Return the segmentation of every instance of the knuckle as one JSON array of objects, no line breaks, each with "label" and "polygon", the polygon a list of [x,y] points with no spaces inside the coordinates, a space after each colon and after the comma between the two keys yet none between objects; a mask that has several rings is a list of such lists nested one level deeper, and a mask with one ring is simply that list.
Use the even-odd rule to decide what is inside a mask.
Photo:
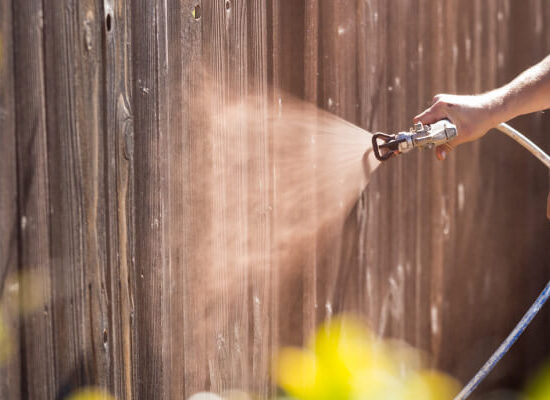
[{"label": "knuckle", "polygon": [[439,100],[431,107],[431,111],[434,112],[438,112],[442,111],[445,107],[445,103],[443,101]]}]

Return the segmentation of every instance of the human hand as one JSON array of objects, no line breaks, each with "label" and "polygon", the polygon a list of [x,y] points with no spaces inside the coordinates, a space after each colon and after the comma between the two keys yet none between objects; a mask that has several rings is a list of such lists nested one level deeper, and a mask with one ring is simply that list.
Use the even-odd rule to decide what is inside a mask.
[{"label": "human hand", "polygon": [[441,94],[434,97],[432,106],[414,118],[414,122],[420,121],[424,124],[431,124],[445,118],[449,119],[452,123],[456,125],[458,134],[456,138],[449,142],[436,148],[436,157],[440,160],[444,160],[449,152],[455,147],[460,144],[476,140],[483,136],[486,132],[498,124],[499,97],[497,92],[491,92],[479,95],[457,95]]}]

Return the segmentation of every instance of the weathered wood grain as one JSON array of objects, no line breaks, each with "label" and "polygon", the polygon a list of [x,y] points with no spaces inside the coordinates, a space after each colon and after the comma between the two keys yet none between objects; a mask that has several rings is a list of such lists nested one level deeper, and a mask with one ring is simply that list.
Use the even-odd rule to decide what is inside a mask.
[{"label": "weathered wood grain", "polygon": [[0,3],[0,222],[0,328],[2,332],[0,342],[0,398],[11,398],[18,399],[21,395],[21,384],[22,377],[19,371],[21,367],[19,327],[20,323],[18,314],[19,306],[18,264],[19,260],[19,218],[17,204],[16,122],[15,114],[13,53],[14,47],[11,1],[3,0]]},{"label": "weathered wood grain", "polygon": [[[210,208],[211,204],[210,192],[203,190],[211,181],[211,171],[200,173],[211,158],[211,140],[206,134],[205,118],[199,111],[204,98],[200,94],[205,79],[210,79],[203,69],[203,50],[202,27],[206,20],[209,12],[204,3],[193,1],[187,1],[182,4],[181,78],[176,88],[181,87],[181,115],[174,123],[181,123],[181,133],[172,135],[171,141],[175,150],[172,154],[171,169],[172,176],[182,182],[191,182],[198,177],[200,185],[175,185],[171,193],[171,211],[181,216],[180,223],[172,225],[172,241],[179,239],[182,243],[176,246],[172,245],[172,254],[173,276],[175,281],[181,280],[181,285],[175,285],[177,291],[183,293],[180,299],[174,298],[173,314],[178,322],[174,328],[181,334],[179,348],[173,347],[174,355],[183,354],[183,380],[174,382],[175,387],[183,387],[183,393],[186,398],[197,392],[209,387],[209,373],[208,354],[206,350],[207,338],[197,327],[203,327],[206,319],[208,294],[201,288],[208,284],[207,278],[198,266],[203,263],[208,267],[212,261],[209,254],[204,254],[205,240],[198,232],[210,232],[213,224]],[[196,5],[200,5],[201,15],[199,19],[192,18],[192,10]],[[198,208],[193,206],[199,204],[203,206]]]},{"label": "weathered wood grain", "polygon": [[[509,0],[333,0],[263,1],[241,0],[54,0],[34,1],[0,0],[0,273],[3,298],[10,295],[5,272],[29,272],[40,277],[38,286],[24,286],[4,304],[18,351],[0,375],[0,398],[57,398],[82,385],[101,385],[121,399],[185,398],[199,391],[245,389],[267,399],[272,392],[270,364],[280,345],[303,345],[317,324],[341,311],[358,312],[381,335],[401,338],[430,353],[433,366],[466,380],[495,348],[548,279],[548,222],[544,220],[548,179],[545,170],[510,140],[491,132],[479,143],[464,145],[441,164],[428,152],[409,154],[381,166],[348,214],[317,230],[329,207],[338,207],[347,183],[336,180],[330,192],[319,195],[324,176],[313,168],[322,154],[324,165],[337,165],[338,157],[301,137],[295,137],[296,158],[304,161],[300,205],[286,201],[294,181],[280,173],[286,159],[276,152],[282,144],[267,121],[270,103],[285,108],[287,92],[370,130],[392,132],[405,129],[437,92],[477,93],[505,82],[549,52],[550,6],[543,0],[516,2]],[[546,309],[480,390],[497,386],[518,387],[528,370],[550,350],[545,335],[550,319]],[[544,147],[549,145],[547,113],[512,121]],[[41,308],[18,318],[12,306],[36,290],[44,296]],[[294,224],[312,233],[290,253],[284,228]],[[259,124],[231,118],[237,102],[244,101]]]},{"label": "weathered wood grain", "polygon": [[248,272],[249,290],[247,309],[249,315],[248,326],[250,347],[248,371],[244,371],[248,378],[247,386],[262,398],[273,396],[274,392],[270,379],[272,368],[273,342],[278,323],[277,318],[277,306],[273,300],[273,296],[277,291],[271,280],[274,265],[271,255],[273,244],[272,230],[273,224],[273,197],[274,187],[271,176],[273,166],[272,141],[268,124],[269,107],[266,101],[270,96],[268,77],[268,67],[269,63],[268,46],[269,35],[268,4],[264,2],[248,2],[247,19],[248,27],[247,38],[249,51],[247,55],[248,69],[248,80],[247,87],[251,98],[255,99],[254,110],[264,123],[258,130],[250,129],[246,131],[246,152],[258,155],[257,159],[251,164],[247,179],[248,206],[259,211],[248,217],[248,232],[255,240],[249,241],[249,252],[256,255],[258,261],[256,269]]},{"label": "weathered wood grain", "polygon": [[106,260],[104,160],[103,141],[103,67],[101,6],[98,1],[43,2],[44,28],[44,55],[48,174],[49,236],[49,253],[52,301],[52,319],[54,355],[53,364],[57,394],[61,396],[80,386],[90,384],[106,385],[106,368],[108,364],[103,340],[108,321],[106,306],[105,285]]},{"label": "weathered wood grain", "polygon": [[143,29],[132,29],[131,42],[140,44],[132,47],[132,82],[134,122],[134,176],[139,177],[135,182],[135,261],[131,273],[135,278],[135,312],[133,321],[135,332],[132,355],[132,367],[137,378],[133,387],[133,398],[161,398],[166,397],[169,389],[164,383],[169,373],[169,369],[166,359],[165,331],[170,322],[169,316],[164,317],[164,306],[167,301],[167,289],[164,278],[167,271],[166,239],[164,233],[166,221],[165,213],[166,195],[166,187],[163,179],[166,149],[165,145],[168,133],[165,126],[166,88],[159,85],[164,79],[167,62],[165,50],[166,39],[161,33],[165,27],[166,15],[160,2],[152,4],[146,1],[134,0],[131,4],[131,26],[147,27]]},{"label": "weathered wood grain", "polygon": [[14,39],[17,45],[14,50],[16,97],[15,115],[17,119],[18,202],[22,223],[20,233],[20,270],[22,274],[37,275],[39,286],[21,287],[21,298],[25,299],[39,291],[43,303],[38,310],[32,310],[29,315],[23,316],[21,336],[23,342],[22,353],[25,357],[22,369],[26,383],[22,385],[23,397],[51,399],[55,398],[57,387],[55,370],[51,365],[55,353],[54,340],[52,292],[50,245],[50,214],[48,152],[46,127],[45,66],[43,42],[44,38],[43,32],[44,24],[42,2],[37,1],[19,3],[14,9]]},{"label": "weathered wood grain", "polygon": [[105,201],[107,212],[106,226],[108,245],[106,277],[107,309],[109,324],[103,329],[103,341],[109,364],[106,370],[107,386],[118,399],[132,399],[133,387],[136,383],[132,358],[135,332],[133,328],[136,272],[135,267],[135,237],[134,146],[134,120],[132,104],[133,83],[132,79],[131,36],[131,3],[125,0],[103,1],[102,13],[98,17],[97,25],[102,27],[105,46],[104,61],[105,85],[104,128],[102,135],[105,146],[105,176],[106,196]]}]

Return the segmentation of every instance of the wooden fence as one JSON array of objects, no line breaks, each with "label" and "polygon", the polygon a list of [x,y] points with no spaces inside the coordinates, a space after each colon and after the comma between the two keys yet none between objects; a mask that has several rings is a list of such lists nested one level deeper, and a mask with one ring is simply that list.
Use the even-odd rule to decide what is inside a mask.
[{"label": "wooden fence", "polygon": [[[103,386],[121,399],[185,398],[200,390],[248,389],[266,398],[272,391],[269,381],[270,359],[280,344],[301,344],[316,325],[334,313],[350,309],[363,315],[380,334],[401,338],[433,355],[434,365],[464,380],[471,376],[505,336],[549,278],[550,229],[544,213],[549,179],[543,166],[504,136],[492,132],[478,143],[462,147],[443,164],[427,153],[407,155],[380,168],[348,217],[331,227],[330,247],[314,236],[292,259],[297,276],[287,283],[271,257],[267,268],[253,271],[206,255],[200,250],[207,238],[232,235],[224,227],[239,217],[247,234],[257,238],[250,247],[230,249],[235,254],[270,254],[278,228],[276,161],[269,129],[253,133],[244,129],[235,141],[217,148],[201,128],[194,108],[201,95],[198,80],[231,87],[231,94],[276,100],[281,91],[292,93],[368,130],[391,132],[408,127],[413,116],[427,106],[436,92],[478,92],[500,85],[547,54],[550,47],[550,6],[545,0],[219,0],[0,0],[0,285],[4,317],[10,331],[12,354],[0,369],[0,399],[56,399],[85,384]],[[548,356],[549,309],[545,309],[483,387],[518,387],[528,370]],[[244,146],[259,155],[247,169],[239,170],[239,185],[230,187],[217,177],[236,173],[223,168],[233,146]],[[543,147],[550,149],[550,117],[542,112],[513,122]],[[217,279],[241,282],[229,301],[226,286],[213,306],[203,266],[219,262]],[[253,191],[262,211],[243,202],[228,211],[223,205],[227,193],[245,200]],[[44,295],[39,308],[20,315],[18,305],[37,293]],[[314,221],[326,210],[303,206],[299,211],[303,221]],[[17,271],[39,275],[38,284],[26,285]],[[211,325],[199,334],[195,328],[205,322]],[[223,109],[226,98],[221,92],[218,105]]]}]

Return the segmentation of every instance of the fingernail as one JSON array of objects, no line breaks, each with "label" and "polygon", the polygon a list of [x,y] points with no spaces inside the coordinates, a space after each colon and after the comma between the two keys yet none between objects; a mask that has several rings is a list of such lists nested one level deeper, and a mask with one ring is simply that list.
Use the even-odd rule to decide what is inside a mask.
[{"label": "fingernail", "polygon": [[445,150],[442,150],[440,153],[442,161],[443,159],[444,161],[446,157],[446,153]]}]

